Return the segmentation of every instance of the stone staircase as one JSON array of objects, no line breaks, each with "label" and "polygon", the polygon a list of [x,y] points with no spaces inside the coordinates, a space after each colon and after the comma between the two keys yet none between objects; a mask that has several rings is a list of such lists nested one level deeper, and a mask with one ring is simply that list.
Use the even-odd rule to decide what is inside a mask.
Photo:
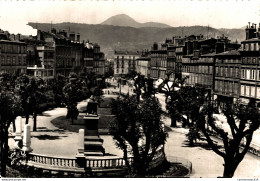
[{"label": "stone staircase", "polygon": [[103,139],[102,139],[98,136],[98,132],[95,130],[87,130],[84,139],[84,155],[87,156],[103,156],[105,153],[105,149],[103,147]]}]

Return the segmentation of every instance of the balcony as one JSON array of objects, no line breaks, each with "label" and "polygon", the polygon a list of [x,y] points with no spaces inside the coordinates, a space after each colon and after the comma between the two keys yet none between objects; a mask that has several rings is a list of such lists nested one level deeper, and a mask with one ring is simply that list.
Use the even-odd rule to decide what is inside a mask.
[{"label": "balcony", "polygon": [[39,66],[35,65],[29,65],[28,64],[27,69],[32,70],[34,70],[45,69],[44,65]]}]

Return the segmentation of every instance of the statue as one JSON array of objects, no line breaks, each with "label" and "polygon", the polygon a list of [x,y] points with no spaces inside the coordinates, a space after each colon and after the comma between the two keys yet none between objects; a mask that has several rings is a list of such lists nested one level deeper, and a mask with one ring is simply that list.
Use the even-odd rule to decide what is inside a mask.
[{"label": "statue", "polygon": [[96,102],[95,101],[93,95],[92,95],[89,100],[87,106],[87,110],[86,111],[87,115],[90,114],[97,115],[97,107],[98,103]]}]

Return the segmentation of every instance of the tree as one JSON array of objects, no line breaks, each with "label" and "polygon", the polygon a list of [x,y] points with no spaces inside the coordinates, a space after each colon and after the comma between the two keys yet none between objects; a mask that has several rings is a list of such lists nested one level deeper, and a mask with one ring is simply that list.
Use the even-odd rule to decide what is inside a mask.
[{"label": "tree", "polygon": [[33,131],[36,131],[37,127],[37,117],[39,104],[43,101],[44,97],[45,87],[45,82],[39,77],[30,76],[26,75],[22,75],[16,79],[16,87],[18,92],[19,92],[21,99],[21,101],[24,112],[26,119],[26,124],[28,124],[30,115],[33,115],[33,119],[34,123],[33,127]]},{"label": "tree", "polygon": [[[224,169],[223,176],[228,178],[233,176],[238,165],[242,161],[250,146],[252,140],[253,134],[259,127],[260,123],[260,116],[258,108],[256,106],[255,100],[250,100],[249,105],[244,105],[239,101],[233,104],[233,105],[226,101],[223,111],[230,129],[230,134],[228,131],[221,128],[217,126],[216,121],[213,117],[214,108],[213,104],[208,102],[204,105],[198,118],[199,119],[198,126],[205,136],[208,143],[216,154],[220,155],[224,160]],[[209,129],[206,127],[207,123],[211,128],[215,134],[219,135],[224,144],[224,148],[220,149],[214,144],[212,139],[210,135]],[[240,146],[244,145],[242,149]],[[245,140],[245,143],[242,141]]]},{"label": "tree", "polygon": [[[15,87],[15,83],[16,77],[7,73],[1,73],[0,76],[0,91],[4,91],[11,92],[9,91],[13,92]],[[14,120],[13,122],[13,129],[14,133],[16,131],[15,122]]]},{"label": "tree", "polygon": [[65,98],[65,102],[67,106],[67,114],[66,118],[69,119],[71,119],[72,125],[75,118],[76,120],[79,113],[79,112],[77,108],[77,103],[79,100],[81,96],[82,83],[78,77],[77,74],[73,73],[71,73],[69,77],[68,83],[65,86],[63,90],[64,92]]},{"label": "tree", "polygon": [[51,85],[52,90],[54,94],[54,99],[57,106],[62,106],[64,103],[64,98],[65,100],[64,96],[63,89],[66,83],[66,80],[64,76],[60,74],[58,74],[56,79],[54,79]]},{"label": "tree", "polygon": [[103,95],[102,97],[103,93],[101,86],[96,86],[98,87],[95,87],[92,93],[93,97],[95,102],[97,102],[99,106],[100,106],[100,105],[103,100]]},{"label": "tree", "polygon": [[8,129],[10,125],[21,112],[22,111],[20,103],[19,97],[16,96],[13,91],[5,91],[1,90],[0,93],[0,138],[1,136],[0,143],[0,157],[1,165],[0,163],[1,169],[1,176],[5,177],[6,175],[6,167],[7,163],[9,147],[8,144]]},{"label": "tree", "polygon": [[[138,101],[135,95],[130,97],[127,95],[122,99],[119,98],[113,101],[111,105],[112,109],[112,114],[114,114],[116,118],[114,122],[111,127],[111,133],[118,147],[123,150],[124,155],[124,159],[126,162],[127,167],[128,165],[129,174],[133,176],[144,176],[148,167],[154,156],[156,152],[159,147],[164,145],[167,137],[167,133],[163,130],[163,122],[161,121],[161,117],[162,111],[158,100],[154,97],[150,97],[143,100]],[[133,165],[130,165],[127,159],[129,152],[133,157]]]},{"label": "tree", "polygon": [[156,90],[153,86],[153,80],[150,78],[146,78],[142,75],[138,73],[136,74],[133,73],[133,75],[136,75],[133,77],[134,83],[134,87],[136,95],[137,101],[139,102],[142,95],[142,98],[146,98],[153,97],[155,96]]},{"label": "tree", "polygon": [[172,82],[171,86],[169,81],[170,79],[170,75],[173,73],[171,72],[170,72],[166,74],[167,76],[160,86],[159,86],[158,90],[164,93],[165,95],[166,108],[171,119],[171,127],[177,127],[177,120],[182,120],[182,113],[181,115],[183,108],[183,98],[181,94],[180,88],[184,88],[183,86],[187,77],[185,77],[181,79],[176,79]]}]

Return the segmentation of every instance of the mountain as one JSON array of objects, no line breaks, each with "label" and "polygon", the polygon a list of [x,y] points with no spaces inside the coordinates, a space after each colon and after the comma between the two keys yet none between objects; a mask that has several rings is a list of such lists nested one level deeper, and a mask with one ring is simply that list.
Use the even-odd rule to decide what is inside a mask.
[{"label": "mountain", "polygon": [[158,23],[154,22],[140,23],[136,21],[132,18],[125,14],[118,14],[120,15],[116,15],[109,18],[100,24],[103,25],[110,25],[117,26],[132,27],[137,28],[146,27],[150,27],[165,28],[172,27],[166,24]]},{"label": "mountain", "polygon": [[137,28],[121,26],[103,25],[80,24],[76,23],[61,23],[57,24],[41,23],[29,23],[27,24],[33,27],[45,31],[50,31],[51,26],[57,29],[57,31],[62,30],[67,30],[74,31],[76,33],[80,33],[81,40],[89,40],[90,42],[97,43],[101,46],[101,50],[107,55],[107,58],[113,58],[113,53],[115,49],[122,49],[135,50],[150,49],[154,42],[162,43],[167,38],[171,38],[174,36],[180,36],[197,35],[201,34],[205,37],[215,37],[224,35],[228,37],[233,42],[237,40],[239,42],[245,40],[245,30],[241,29],[217,29],[205,26],[176,27],[163,28],[149,27],[145,27]]}]

